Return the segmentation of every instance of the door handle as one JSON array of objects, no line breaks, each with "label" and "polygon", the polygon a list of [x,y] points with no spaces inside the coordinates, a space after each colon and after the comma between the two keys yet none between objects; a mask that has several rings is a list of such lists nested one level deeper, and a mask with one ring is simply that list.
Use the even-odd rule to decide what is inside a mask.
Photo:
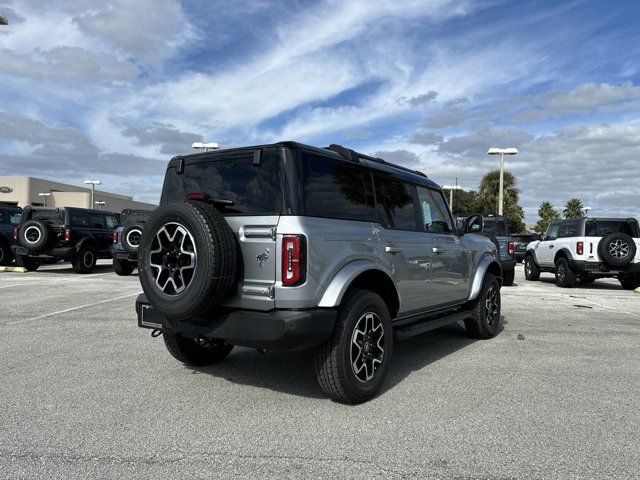
[{"label": "door handle", "polygon": [[433,247],[432,250],[433,253],[437,253],[437,254],[441,253],[445,253],[446,251],[446,249],[439,247]]},{"label": "door handle", "polygon": [[401,253],[402,251],[403,250],[399,248],[394,246],[388,245],[389,246],[385,246],[385,252],[388,253],[394,254],[395,253]]},{"label": "door handle", "polygon": [[554,247],[554,246],[552,243],[550,246],[549,244],[549,249],[555,248]]}]

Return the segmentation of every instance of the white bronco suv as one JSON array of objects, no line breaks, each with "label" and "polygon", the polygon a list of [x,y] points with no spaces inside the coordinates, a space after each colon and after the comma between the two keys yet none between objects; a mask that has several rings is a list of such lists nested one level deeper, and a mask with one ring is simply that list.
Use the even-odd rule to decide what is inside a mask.
[{"label": "white bronco suv", "polygon": [[556,284],[561,287],[573,287],[578,279],[585,284],[592,284],[597,278],[614,277],[618,278],[623,288],[631,290],[640,287],[640,235],[638,221],[633,218],[585,218],[558,220],[549,226],[542,240],[529,243],[525,256],[525,278],[532,281],[538,280],[541,272],[555,272]]}]

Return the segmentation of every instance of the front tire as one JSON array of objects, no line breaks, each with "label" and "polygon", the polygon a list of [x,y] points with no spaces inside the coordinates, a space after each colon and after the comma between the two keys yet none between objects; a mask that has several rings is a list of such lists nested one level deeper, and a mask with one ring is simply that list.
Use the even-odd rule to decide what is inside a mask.
[{"label": "front tire", "polygon": [[374,397],[379,391],[386,377],[393,349],[393,337],[390,314],[384,300],[377,294],[364,290],[352,290],[345,297],[339,311],[333,335],[327,342],[316,349],[314,361],[314,368],[319,386],[325,393],[338,402],[353,404],[364,402]]},{"label": "front tire", "polygon": [[90,246],[85,246],[80,248],[78,252],[74,257],[72,261],[72,267],[75,272],[81,274],[87,274],[92,273],[95,267],[97,260],[97,253],[94,247]]},{"label": "front tire", "polygon": [[556,263],[555,274],[556,281],[556,285],[563,288],[569,288],[573,287],[576,283],[576,274],[571,268],[567,259],[561,256]]},{"label": "front tire", "polygon": [[0,265],[9,265],[13,259],[13,256],[9,246],[4,242],[5,241],[0,240]]},{"label": "front tire", "polygon": [[623,289],[628,290],[634,290],[640,286],[640,275],[636,275],[634,276],[621,276],[618,278],[621,285]]},{"label": "front tire", "polygon": [[234,346],[226,343],[221,340],[216,340],[206,346],[202,346],[198,344],[192,339],[183,337],[180,333],[173,333],[163,332],[164,341],[167,349],[174,358],[188,366],[206,366],[221,362],[229,355]]},{"label": "front tire", "polygon": [[115,273],[119,276],[130,276],[133,272],[135,268],[135,263],[124,260],[120,260],[115,258],[113,260],[113,268]]},{"label": "front tire", "polygon": [[482,339],[488,339],[493,337],[498,333],[499,329],[501,310],[500,284],[497,278],[493,274],[487,273],[485,277],[482,289],[473,309],[471,318],[465,320],[465,326],[468,334],[472,337]]},{"label": "front tire", "polygon": [[540,269],[536,264],[534,259],[532,255],[528,255],[525,259],[525,263],[524,267],[526,280],[531,281],[535,281],[539,280],[540,274]]}]

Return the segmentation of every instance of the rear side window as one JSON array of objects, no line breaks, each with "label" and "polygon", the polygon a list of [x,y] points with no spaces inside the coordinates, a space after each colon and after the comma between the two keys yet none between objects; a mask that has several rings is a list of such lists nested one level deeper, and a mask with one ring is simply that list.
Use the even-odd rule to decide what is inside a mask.
[{"label": "rear side window", "polygon": [[400,230],[417,230],[422,231],[425,229],[419,226],[417,219],[419,214],[417,210],[416,188],[413,185],[384,176],[375,174],[374,180],[379,217],[382,224],[389,228]]},{"label": "rear side window", "polygon": [[105,219],[104,215],[100,214],[93,214],[91,215],[90,216],[91,224],[90,226],[94,228],[98,228],[103,229],[105,228]]},{"label": "rear side window", "polygon": [[91,227],[91,219],[88,213],[80,212],[71,212],[70,217],[70,222],[71,226],[78,227]]},{"label": "rear side window", "polygon": [[483,230],[485,233],[492,234],[496,236],[507,236],[506,222],[504,220],[488,217],[483,218]]},{"label": "rear side window", "polygon": [[176,200],[184,200],[189,193],[205,193],[215,200],[223,200],[233,202],[226,205],[220,203],[216,205],[223,214],[237,215],[280,214],[282,209],[281,159],[274,155],[263,155],[258,164],[254,164],[252,155],[239,157],[235,156],[226,157],[218,155],[201,162],[186,165],[183,174],[179,175],[174,168],[167,169],[161,203]]},{"label": "rear side window", "polygon": [[370,172],[363,167],[349,164],[348,162],[303,152],[301,156],[304,190],[304,215],[331,218],[361,221],[376,221],[376,218]]}]

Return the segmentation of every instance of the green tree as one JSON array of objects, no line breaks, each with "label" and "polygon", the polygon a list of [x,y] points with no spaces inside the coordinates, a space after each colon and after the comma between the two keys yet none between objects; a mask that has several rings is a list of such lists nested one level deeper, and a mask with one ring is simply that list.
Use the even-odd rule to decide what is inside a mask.
[{"label": "green tree", "polygon": [[534,227],[534,231],[540,234],[544,234],[548,227],[551,222],[559,218],[560,216],[559,212],[553,208],[553,206],[550,202],[544,201],[540,206],[538,210],[538,215],[540,218]]},{"label": "green tree", "polygon": [[[453,214],[478,213],[477,198],[477,193],[474,191],[457,190],[453,189]],[[444,189],[443,192],[448,202],[450,198],[450,189]]]},{"label": "green tree", "polygon": [[580,199],[576,198],[571,198],[566,204],[564,208],[563,213],[565,218],[579,218],[584,216],[584,210],[583,212],[584,207]]},{"label": "green tree", "polygon": [[[520,190],[518,189],[515,176],[510,171],[504,171],[503,186],[504,207],[503,212],[511,233],[522,232],[525,230],[524,219],[524,212],[522,208],[518,203]],[[498,212],[499,190],[499,179],[500,175],[499,170],[494,170],[486,174],[482,179],[478,189],[478,196],[477,201],[478,213],[491,214],[495,214]]]}]

